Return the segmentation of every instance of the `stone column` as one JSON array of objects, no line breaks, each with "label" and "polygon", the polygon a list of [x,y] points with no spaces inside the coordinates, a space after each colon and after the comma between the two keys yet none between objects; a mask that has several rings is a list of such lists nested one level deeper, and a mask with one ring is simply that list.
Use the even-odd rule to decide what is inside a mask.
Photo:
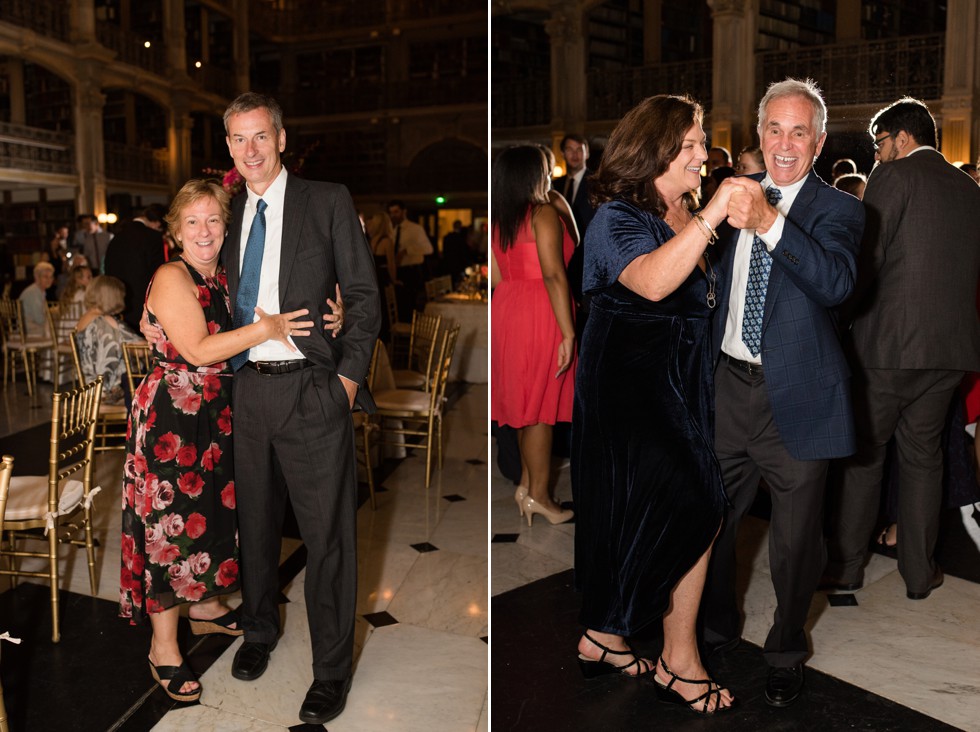
[{"label": "stone column", "polygon": [[248,0],[234,0],[234,11],[233,15],[234,21],[234,37],[233,60],[236,78],[236,89],[239,94],[251,89],[249,61],[249,5]]},{"label": "stone column", "polygon": [[710,111],[710,145],[728,147],[734,158],[742,147],[757,143],[755,109],[757,103],[755,87],[755,58],[754,53],[758,10],[757,3],[752,0],[708,0],[713,19],[713,54],[712,105]]},{"label": "stone column", "polygon": [[175,94],[171,101],[168,125],[168,139],[170,182],[171,193],[176,193],[186,180],[192,177],[191,166],[191,137],[193,125],[193,119],[190,114],[188,101],[183,94]]},{"label": "stone column", "polygon": [[544,25],[551,42],[551,94],[552,130],[561,137],[567,132],[584,133],[587,116],[587,57],[583,26],[584,14],[578,2],[570,3],[556,1],[552,6],[552,16]]},{"label": "stone column", "polygon": [[166,51],[167,67],[171,74],[183,76],[187,71],[185,17],[183,0],[165,0],[163,4],[163,20],[164,30],[163,34]]},{"label": "stone column", "polygon": [[10,123],[21,125],[26,125],[26,102],[24,72],[23,60],[19,58],[9,57],[4,66],[9,85]]},{"label": "stone column", "polygon": [[96,26],[94,4],[94,0],[76,0],[70,4],[70,13],[71,35],[77,45],[97,44],[96,35]]},{"label": "stone column", "polygon": [[977,74],[978,56],[975,40],[980,32],[980,19],[976,2],[972,0],[948,0],[947,9],[942,110],[938,120],[941,126],[941,150],[949,162],[976,162],[980,141],[980,87]]},{"label": "stone column", "polygon": [[78,170],[78,189],[76,207],[79,212],[100,213],[106,211],[105,158],[103,140],[103,110],[106,97],[102,93],[96,62],[88,62],[80,69],[79,80],[75,95],[75,147],[76,163]]}]

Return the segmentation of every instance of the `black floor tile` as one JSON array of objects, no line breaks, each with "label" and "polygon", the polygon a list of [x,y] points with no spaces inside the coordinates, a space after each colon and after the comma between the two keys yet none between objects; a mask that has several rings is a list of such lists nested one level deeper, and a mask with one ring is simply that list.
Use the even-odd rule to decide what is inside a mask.
[{"label": "black floor tile", "polygon": [[444,496],[443,495],[443,499],[450,502],[454,502],[465,501],[466,498],[457,494],[452,494]]},{"label": "black floor tile", "polygon": [[[744,641],[736,650],[711,659],[710,670],[720,682],[730,687],[738,700],[738,708],[716,719],[697,716],[686,708],[658,703],[651,680],[612,675],[586,682],[577,667],[575,647],[582,630],[577,618],[580,599],[574,591],[570,570],[492,598],[491,713],[494,729],[517,731],[559,730],[612,732],[642,730],[757,732],[764,730],[834,732],[841,730],[865,730],[869,732],[936,732],[956,729],[929,717],[817,671],[807,668],[806,685],[802,698],[788,709],[769,708],[764,699],[766,669],[761,649]],[[644,656],[657,658],[662,642],[652,633],[632,640]]]},{"label": "black floor tile", "polygon": [[518,540],[520,535],[516,533],[498,533],[493,535],[490,543],[516,543]]},{"label": "black floor tile", "polygon": [[412,548],[421,553],[426,553],[436,551],[438,551],[438,547],[435,546],[428,542],[419,543],[410,545]]},{"label": "black floor tile", "polygon": [[399,623],[396,618],[395,618],[386,611],[366,614],[363,616],[373,627],[377,628]]}]

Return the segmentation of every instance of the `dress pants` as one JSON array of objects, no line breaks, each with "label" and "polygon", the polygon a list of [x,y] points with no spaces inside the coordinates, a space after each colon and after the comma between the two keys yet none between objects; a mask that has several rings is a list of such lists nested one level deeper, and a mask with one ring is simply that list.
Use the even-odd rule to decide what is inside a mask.
[{"label": "dress pants", "polygon": [[867,369],[857,375],[855,390],[858,453],[845,461],[833,536],[830,543],[831,561],[829,572],[834,578],[847,583],[861,582],[869,542],[878,518],[882,476],[887,445],[894,434],[898,459],[898,567],[909,592],[925,592],[929,590],[936,572],[934,551],[938,535],[942,493],[943,459],[941,437],[950,403],[963,375],[961,371],[937,370]]},{"label": "dress pants", "polygon": [[750,375],[729,364],[724,356],[715,374],[716,408],[715,448],[731,505],[714,547],[702,602],[704,641],[713,647],[740,636],[741,625],[736,593],[736,551],[739,523],[754,501],[762,478],[769,487],[773,507],[769,530],[769,565],[777,602],[774,621],[764,645],[764,657],[771,667],[790,667],[804,662],[810,650],[804,628],[812,598],[826,560],[826,549],[822,533],[822,515],[828,460],[803,461],[792,458],[783,444],[775,426],[763,374]]},{"label": "dress pants", "polygon": [[[356,597],[356,482],[354,440],[349,404],[343,385],[334,371],[315,366],[279,375],[264,376],[247,367],[235,373],[233,392],[233,420],[237,501],[242,572],[243,602],[242,624],[247,642],[272,643],[280,631],[278,570],[282,527],[287,491],[307,553],[305,595],[312,646],[313,675],[316,680],[340,680],[351,673]],[[287,486],[274,480],[274,461],[280,465]]]}]

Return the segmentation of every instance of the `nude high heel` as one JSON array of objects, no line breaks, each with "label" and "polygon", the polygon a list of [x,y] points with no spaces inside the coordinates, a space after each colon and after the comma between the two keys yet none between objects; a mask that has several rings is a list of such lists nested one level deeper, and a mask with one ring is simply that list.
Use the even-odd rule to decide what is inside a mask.
[{"label": "nude high heel", "polygon": [[570,520],[574,517],[574,512],[569,509],[563,509],[558,511],[554,511],[545,507],[527,495],[522,504],[523,514],[526,516],[529,528],[532,524],[533,514],[540,514],[549,521],[552,525],[564,523]]},{"label": "nude high heel", "polygon": [[514,499],[518,507],[520,515],[524,517],[524,510],[523,503],[528,493],[528,488],[522,485],[517,487],[514,495]]}]

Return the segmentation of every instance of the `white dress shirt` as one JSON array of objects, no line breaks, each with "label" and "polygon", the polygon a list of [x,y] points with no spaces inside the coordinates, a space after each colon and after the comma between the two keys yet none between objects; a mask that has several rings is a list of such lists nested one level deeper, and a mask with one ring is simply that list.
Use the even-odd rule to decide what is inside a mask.
[{"label": "white dress shirt", "polygon": [[[256,211],[257,203],[260,198],[268,205],[265,211],[266,232],[257,301],[257,305],[267,314],[280,314],[279,274],[280,270],[284,201],[287,173],[283,166],[279,174],[262,196],[258,196],[246,185],[247,199],[242,222],[239,262],[239,273],[243,262],[248,236]],[[279,340],[269,340],[249,350],[249,361],[277,361],[304,358],[300,351],[291,351]],[[252,322],[258,320],[257,315]],[[290,343],[296,344],[289,338]]]}]

